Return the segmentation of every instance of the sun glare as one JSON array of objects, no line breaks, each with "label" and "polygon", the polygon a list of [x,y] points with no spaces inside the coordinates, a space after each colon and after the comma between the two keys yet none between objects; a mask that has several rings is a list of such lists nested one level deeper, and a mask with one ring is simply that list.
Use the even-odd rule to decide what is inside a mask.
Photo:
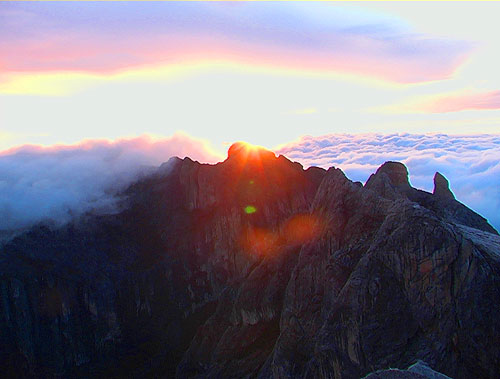
[{"label": "sun glare", "polygon": [[236,142],[232,144],[228,151],[228,157],[234,156],[237,155],[242,155],[246,157],[258,155],[263,151],[266,151],[267,149],[261,146],[251,144],[246,142],[240,141],[241,142]]}]

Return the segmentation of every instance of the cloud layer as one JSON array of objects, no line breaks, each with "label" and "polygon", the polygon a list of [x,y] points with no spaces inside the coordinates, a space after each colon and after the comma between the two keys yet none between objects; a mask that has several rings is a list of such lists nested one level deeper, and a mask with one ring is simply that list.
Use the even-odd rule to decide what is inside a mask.
[{"label": "cloud layer", "polygon": [[[154,139],[147,136],[113,141],[86,141],[76,145],[44,147],[28,145],[0,153],[0,230],[25,228],[39,221],[50,219],[62,222],[89,210],[113,211],[116,200],[115,193],[125,187],[152,166],[157,166],[172,156],[189,157],[204,162],[216,162],[223,158],[211,152],[203,142],[181,134],[177,134],[170,138]],[[299,162],[305,166],[340,167],[350,179],[363,182],[385,161],[392,160],[404,162],[408,167],[412,186],[432,192],[434,172],[439,171],[449,179],[451,188],[459,200],[487,218],[494,227],[500,230],[500,135],[390,134],[360,134],[356,135],[335,134],[318,137],[305,136],[280,148],[275,151]]]},{"label": "cloud layer", "polygon": [[412,186],[432,192],[434,172],[439,171],[449,179],[451,189],[459,200],[488,219],[496,229],[500,231],[500,135],[457,135],[435,134],[393,134],[389,135],[373,134],[350,135],[346,134],[333,134],[317,137],[305,136],[280,148],[276,151],[307,166],[315,165],[327,168],[333,166],[341,168],[351,180],[366,182],[371,173],[375,172],[378,167],[386,161],[391,160],[404,162],[408,167]]},{"label": "cloud layer", "polygon": [[189,156],[193,159],[205,162],[214,162],[221,159],[208,149],[204,143],[182,134],[177,134],[169,138],[155,139],[146,136],[114,141],[86,141],[76,145],[44,147],[31,145],[24,146],[0,153],[0,230],[24,228],[34,223],[50,219],[59,222],[64,222],[83,212],[95,209],[112,211],[116,200],[115,193],[124,188],[151,166],[156,166],[174,156],[184,157]]}]

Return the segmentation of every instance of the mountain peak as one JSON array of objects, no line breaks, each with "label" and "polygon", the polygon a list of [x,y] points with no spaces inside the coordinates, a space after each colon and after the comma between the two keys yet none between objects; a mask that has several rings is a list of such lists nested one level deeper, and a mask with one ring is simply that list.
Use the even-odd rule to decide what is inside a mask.
[{"label": "mountain peak", "polygon": [[387,161],[381,166],[380,166],[375,175],[378,175],[384,173],[387,175],[393,185],[398,186],[410,186],[408,178],[408,171],[405,165],[399,162],[391,161]]},{"label": "mountain peak", "polygon": [[228,150],[228,159],[233,158],[242,159],[246,160],[260,158],[260,159],[267,158],[276,158],[275,154],[271,151],[261,146],[254,145],[241,141],[239,141],[232,144]]},{"label": "mountain peak", "polygon": [[399,162],[387,161],[377,169],[376,173],[370,176],[365,185],[366,188],[374,190],[379,194],[384,197],[393,199],[398,197],[412,189],[408,177],[408,171],[405,165]]},{"label": "mountain peak", "polygon": [[443,198],[455,199],[455,197],[449,187],[449,183],[447,179],[441,173],[437,172],[436,171],[434,178],[434,187],[433,194]]}]

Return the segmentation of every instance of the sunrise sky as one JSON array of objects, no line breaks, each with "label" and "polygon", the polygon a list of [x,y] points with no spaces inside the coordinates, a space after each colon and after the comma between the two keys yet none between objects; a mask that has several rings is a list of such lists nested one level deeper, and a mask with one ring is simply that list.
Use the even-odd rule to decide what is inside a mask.
[{"label": "sunrise sky", "polygon": [[253,3],[89,2],[48,3],[1,2],[0,7],[0,40],[1,148],[27,143],[71,143],[90,138],[114,138],[147,134],[167,136],[179,130],[211,142],[214,149],[223,152],[226,148],[221,143],[243,140],[269,147],[288,142],[305,134],[373,132],[411,132],[486,133],[497,132],[500,119],[500,25],[497,18],[500,8],[499,3],[282,3]]},{"label": "sunrise sky", "polygon": [[[68,156],[84,157],[86,151],[110,151],[138,164],[158,164],[175,154],[213,163],[223,157],[230,143],[241,140],[271,148],[308,164],[343,167],[354,180],[363,180],[387,159],[398,159],[408,164],[413,183],[429,191],[434,171],[439,170],[449,177],[457,197],[500,225],[500,181],[500,27],[498,2],[350,2],[270,2],[0,2],[0,152],[0,211],[17,219],[10,199],[17,198],[31,205],[24,183],[41,183],[51,190],[52,179],[43,179],[39,171],[60,174],[54,167],[68,161],[65,167],[82,166],[80,158],[70,162]],[[104,153],[90,166],[103,168],[111,158]],[[46,159],[50,168],[36,166]]]}]

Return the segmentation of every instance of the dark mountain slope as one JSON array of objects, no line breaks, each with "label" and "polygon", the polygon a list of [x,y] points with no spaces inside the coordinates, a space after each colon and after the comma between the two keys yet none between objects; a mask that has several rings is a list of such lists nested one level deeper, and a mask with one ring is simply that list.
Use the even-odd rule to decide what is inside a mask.
[{"label": "dark mountain slope", "polygon": [[420,359],[451,377],[499,377],[500,293],[500,236],[483,218],[456,201],[441,177],[437,175],[434,195],[411,188],[404,165],[387,162],[363,185],[349,181],[340,170],[305,169],[281,156],[236,144],[230,149],[228,159],[216,165],[203,165],[188,159],[173,158],[152,175],[132,185],[124,195],[121,213],[107,216],[88,216],[58,229],[39,226],[4,245],[0,257],[0,364],[8,375],[47,377],[64,376],[177,377],[358,377],[386,367],[407,367]]}]

